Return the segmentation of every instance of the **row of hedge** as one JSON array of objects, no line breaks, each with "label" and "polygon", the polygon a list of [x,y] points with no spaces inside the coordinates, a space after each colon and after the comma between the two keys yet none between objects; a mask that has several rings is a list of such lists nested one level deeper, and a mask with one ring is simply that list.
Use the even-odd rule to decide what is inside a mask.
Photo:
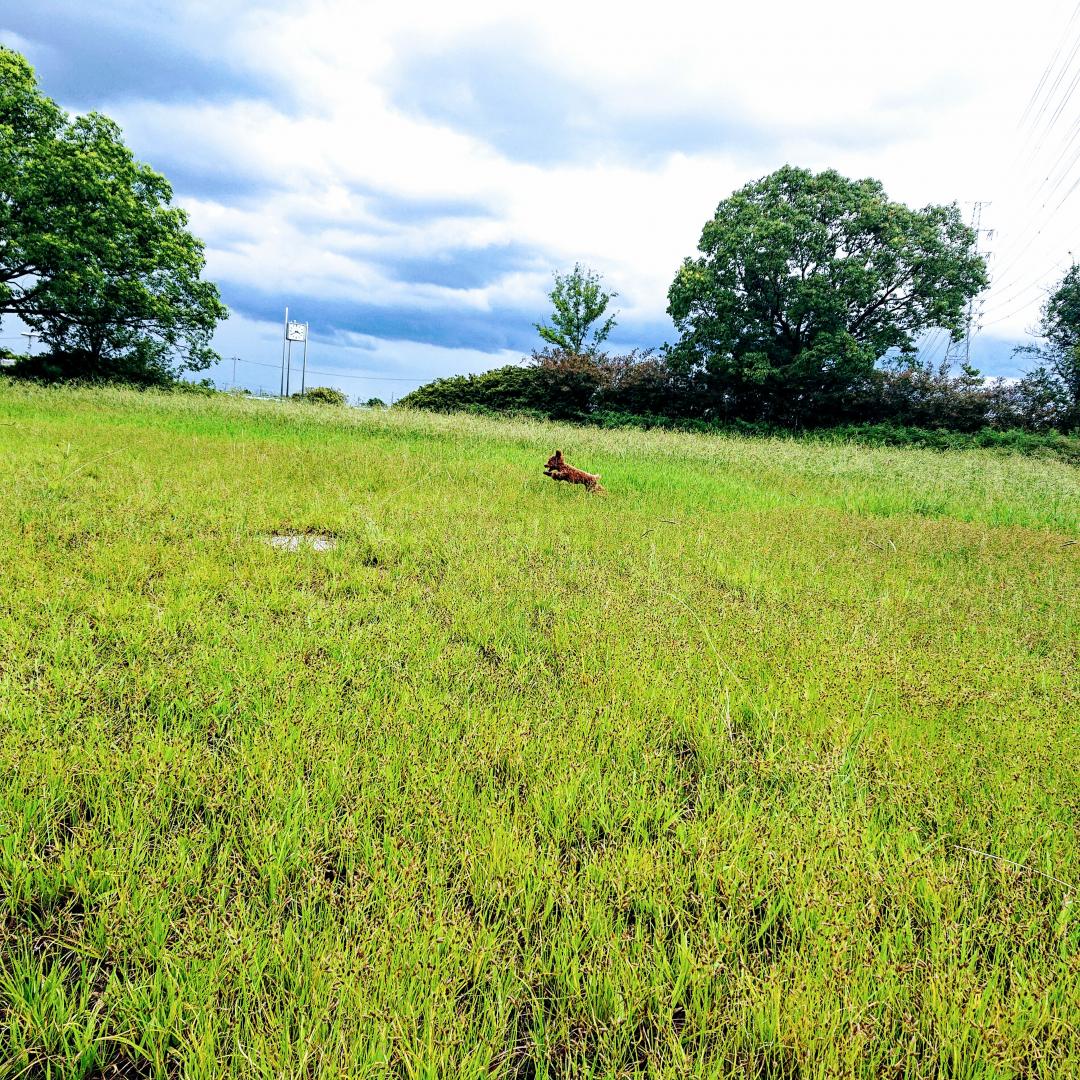
[{"label": "row of hedge", "polygon": [[979,446],[1028,453],[1045,453],[1080,464],[1080,437],[1060,433],[1053,427],[1054,415],[1038,386],[1008,380],[985,381],[969,372],[955,377],[945,370],[916,367],[877,370],[818,425],[796,425],[726,416],[722,408],[702,408],[699,388],[680,384],[652,353],[617,357],[541,353],[525,364],[511,365],[483,373],[435,380],[401,399],[398,406],[445,412],[464,411],[492,415],[515,415],[609,427],[632,427],[704,432],[731,432],[752,435],[802,434],[824,439],[948,449]]}]

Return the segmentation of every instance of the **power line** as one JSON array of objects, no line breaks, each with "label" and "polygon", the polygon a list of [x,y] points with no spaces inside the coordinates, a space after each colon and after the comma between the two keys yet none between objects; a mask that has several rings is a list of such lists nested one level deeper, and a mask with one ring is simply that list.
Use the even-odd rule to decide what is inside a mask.
[{"label": "power line", "polygon": [[947,357],[951,342],[951,335],[949,331],[938,329],[931,332],[930,336],[925,340],[916,357],[916,363],[928,363],[941,346],[943,338],[946,344],[945,355]]},{"label": "power line", "polygon": [[1015,304],[1023,296],[1025,304],[1032,301],[1027,295],[1039,291],[1043,286],[1039,283],[1031,283],[1025,286],[1012,289],[996,297],[993,302],[985,307],[983,314],[995,313],[1005,307]]},{"label": "power line", "polygon": [[[1016,245],[1023,242],[1023,238],[1035,225],[1044,214],[1049,200],[1069,177],[1072,171],[1080,160],[1080,148],[1075,152],[1066,167],[1055,176],[1056,171],[1072,149],[1080,136],[1080,120],[1076,120],[1061,152],[1046,173],[1036,189],[1029,198],[1032,203],[1039,199],[1047,185],[1051,185],[1041,203],[1033,210],[1028,212],[1025,226],[1014,230],[1013,237],[1008,237],[1000,250],[1010,256],[1006,263],[1011,268],[1015,261],[1013,255]],[[1045,227],[1045,221],[1039,228]]]},{"label": "power line", "polygon": [[[1004,264],[1008,272],[1012,272],[1022,258],[1041,235],[1057,214],[1075,188],[1075,184],[1057,204],[1047,212],[1049,199],[1070,176],[1077,163],[1080,163],[1080,149],[1069,164],[1055,179],[1043,202],[1029,215],[1023,225],[1015,229],[1011,238],[1007,239],[1001,250],[1007,254]],[[1033,197],[1037,197],[1045,183],[1051,179],[1049,174]],[[1017,249],[1018,244],[1024,245]],[[1007,272],[1003,269],[1002,276]]]},{"label": "power line", "polygon": [[[1021,297],[1034,292],[1045,291],[1046,286],[1044,281],[1029,282],[1025,285],[1020,284],[1022,275],[1015,275],[1008,287],[1004,284],[998,287],[1003,290],[985,310],[994,311],[1014,303]],[[1072,263],[1067,260],[1062,259],[1057,261],[1046,276],[1062,274]]]},{"label": "power line", "polygon": [[1018,127],[1021,127],[1038,98],[1054,66],[1064,47],[1067,34],[1072,24],[1080,13],[1080,3],[1078,3],[1072,13],[1060,40],[1058,46],[1047,65],[1018,122]]},{"label": "power line", "polygon": [[[979,329],[1008,321],[1029,308],[1036,301],[1028,296],[1037,290],[1047,291],[1042,282],[1032,283],[1022,269],[1023,259],[1042,240],[1049,237],[1049,227],[1080,184],[1075,171],[1080,162],[1080,119],[1069,112],[1080,83],[1080,69],[1076,62],[1080,52],[1080,2],[1073,5],[1057,44],[1019,118],[1016,128],[1025,133],[1013,163],[1008,203],[1020,197],[1023,188],[1035,190],[1026,199],[1025,223],[1006,233],[1004,244],[999,247],[998,262],[991,285],[991,300],[984,306],[982,316],[994,311],[996,318],[980,324]],[[1065,136],[1058,142],[1054,137],[1060,122],[1069,116]],[[1055,202],[1051,201],[1065,187],[1065,194]],[[1039,263],[1049,254],[1039,249]],[[1026,153],[1034,140],[1034,148]]]},{"label": "power line", "polygon": [[[1032,281],[1023,274],[1017,271],[1008,281],[1002,281],[995,279],[993,286],[997,293],[989,308],[1001,307],[1030,292],[1036,291],[1043,287],[1043,283],[1039,281]],[[1058,260],[1048,273],[1059,273],[1070,265],[1067,260]]]},{"label": "power line", "polygon": [[[1047,215],[1043,216],[1048,205],[1044,201],[1030,217],[1023,227],[1014,231],[1015,239],[1008,242],[1003,249],[1010,254],[1005,264],[1011,273],[1022,258],[1041,235],[1077,187],[1075,182],[1065,195]],[[1056,191],[1064,181],[1069,178],[1069,174],[1076,163],[1080,161],[1080,151],[1058,179],[1047,196]],[[1025,232],[1031,232],[1024,244],[1023,237]],[[1017,243],[1023,243],[1020,249],[1016,250]]]},{"label": "power line", "polygon": [[[365,381],[382,381],[420,383],[430,382],[443,376],[425,376],[412,378],[389,376],[358,375],[349,373],[318,370],[309,368],[307,373],[334,378],[341,378]],[[231,362],[267,368],[278,369],[280,365],[249,360],[239,357],[223,357],[222,363]],[[0,336],[0,341],[18,341],[20,336]]]},{"label": "power line", "polygon": [[[1054,94],[1070,70],[1080,48],[1080,35],[1078,35],[1067,60],[1047,94],[1039,113],[1036,117],[1032,127],[1037,127],[1042,117],[1051,106]],[[1075,87],[1075,78],[1065,93],[1062,101],[1049,120],[1044,134],[1049,134],[1061,111],[1062,105],[1066,103]]]},{"label": "power line", "polygon": [[[1054,95],[1071,67],[1080,49],[1080,33],[1073,44],[1068,56],[1046,93],[1042,103],[1029,128],[1029,136],[1036,131],[1042,118],[1053,101]],[[1078,3],[1068,21],[1061,37],[1062,43],[1068,41],[1070,32],[1080,10],[1080,3]],[[1061,51],[1060,45],[1048,66],[1048,77]],[[1058,114],[1054,113],[1047,127],[1045,134],[1049,133]],[[1026,139],[1020,153],[1027,147]]]},{"label": "power line", "polygon": [[[413,378],[386,376],[357,375],[340,372],[325,371],[308,368],[308,373],[334,378],[343,378],[368,381],[414,382],[421,383],[432,381],[442,376],[429,376]],[[237,357],[238,363],[268,368],[278,369],[280,365],[248,360]]]},{"label": "power line", "polygon": [[[1075,42],[1071,43],[1069,54],[1061,70],[1050,86],[1039,110],[1027,126],[1027,132],[1016,152],[1010,166],[1009,195],[1011,196],[1019,184],[1022,176],[1037,161],[1042,149],[1042,143],[1038,142],[1032,153],[1028,153],[1029,144],[1038,131],[1039,123],[1053,98],[1054,93],[1075,58],[1077,50],[1080,46],[1080,35]],[[1051,76],[1063,51],[1069,46],[1071,29],[1080,11],[1078,2],[1059,38],[1059,44],[1047,66],[1017,126],[1023,132],[1025,121]],[[1053,128],[1052,122],[1039,137],[1045,138]]]},{"label": "power line", "polygon": [[[1069,103],[1080,79],[1080,72],[1073,74],[1072,69],[1080,49],[1080,31],[1073,40],[1073,26],[1080,14],[1080,1],[1074,7],[1058,39],[1058,45],[1048,63],[1018,122],[1018,128],[1023,130],[1028,117],[1027,135],[1018,149],[1011,170],[1013,177],[1007,199],[1019,193],[1021,174],[1038,165],[1043,148]],[[1039,134],[1039,141],[1031,154],[1027,153],[1029,143],[1039,128],[1044,115],[1052,109],[1046,126]],[[1040,191],[1059,164],[1064,152],[1048,170],[1048,174],[1039,186]],[[1059,100],[1055,98],[1057,91],[1070,74],[1074,75]],[[1067,55],[1055,75],[1058,62],[1067,50]],[[1031,117],[1031,111],[1042,98],[1037,112]],[[1026,167],[1017,172],[1021,162],[1026,162]]]},{"label": "power line", "polygon": [[[1005,322],[1028,309],[1033,301],[1025,301],[1025,302],[1007,313],[985,323],[984,326],[990,326]],[[1038,286],[1043,290],[1044,294],[1049,292],[1048,288],[1044,286]]]}]

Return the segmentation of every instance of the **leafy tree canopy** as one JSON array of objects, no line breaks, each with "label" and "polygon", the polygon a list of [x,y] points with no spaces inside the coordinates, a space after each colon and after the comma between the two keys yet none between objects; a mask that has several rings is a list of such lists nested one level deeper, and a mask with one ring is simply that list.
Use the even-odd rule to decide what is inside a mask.
[{"label": "leafy tree canopy", "polygon": [[618,294],[604,291],[600,275],[576,263],[572,271],[564,275],[556,274],[554,287],[549,294],[553,307],[550,325],[541,323],[534,324],[541,337],[550,345],[569,354],[595,354],[610,334],[616,322],[615,314],[603,319],[609,304]]},{"label": "leafy tree canopy", "polygon": [[831,170],[819,173],[788,166],[745,187],[720,203],[713,218],[705,224],[699,245],[700,257],[684,261],[669,291],[669,311],[681,336],[670,357],[674,368],[706,377],[714,410],[778,420],[820,417],[891,349],[913,354],[917,338],[929,327],[941,327],[959,335],[964,304],[987,284],[985,264],[974,248],[976,236],[954,205],[914,210],[888,199],[880,183],[871,179],[852,181]]},{"label": "leafy tree canopy", "polygon": [[96,112],[71,119],[38,90],[32,69],[20,55],[0,46],[0,315],[15,314],[39,334],[52,354],[26,366],[60,377],[108,377],[164,382],[184,370],[201,370],[218,358],[209,345],[215,325],[227,315],[215,285],[201,279],[205,264],[203,245],[188,230],[187,214],[172,204],[172,189],[163,177],[134,159],[115,123]]},{"label": "leafy tree canopy", "polygon": [[28,310],[39,284],[38,271],[54,259],[59,242],[55,229],[60,211],[56,200],[42,197],[65,120],[62,110],[38,91],[32,68],[20,55],[0,45],[0,315]]},{"label": "leafy tree canopy", "polygon": [[1065,430],[1080,428],[1080,266],[1074,264],[1050,295],[1043,307],[1037,331],[1040,343],[1022,347],[1019,351],[1037,358],[1040,362],[1024,381],[1040,391],[1046,408],[1058,426]]}]

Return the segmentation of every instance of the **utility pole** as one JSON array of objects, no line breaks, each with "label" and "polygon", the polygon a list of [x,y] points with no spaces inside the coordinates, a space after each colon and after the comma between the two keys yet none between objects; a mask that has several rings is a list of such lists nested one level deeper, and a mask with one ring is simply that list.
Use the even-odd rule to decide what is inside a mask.
[{"label": "utility pole", "polygon": [[283,351],[280,397],[284,399],[286,391],[286,354],[289,346],[288,337],[288,309],[287,305],[285,309]]},{"label": "utility pole", "polygon": [[301,397],[305,394],[306,378],[306,366],[307,352],[310,324],[306,322],[305,326],[302,369],[301,388]]},{"label": "utility pole", "polygon": [[36,331],[23,331],[22,336],[28,337],[28,356],[33,356],[33,348],[35,343],[35,339],[39,336]]},{"label": "utility pole", "polygon": [[[988,239],[992,238],[993,231],[980,229],[982,209],[992,204],[988,201],[975,201],[973,205],[972,218],[972,227],[975,233],[975,251],[978,255],[979,247],[979,238],[982,233],[986,233]],[[964,366],[970,366],[970,351],[972,335],[972,329],[975,313],[975,300],[972,296],[968,302],[966,318],[966,328],[964,344]]]},{"label": "utility pole", "polygon": [[236,384],[236,368],[238,357],[234,356],[232,358],[232,386],[235,390]]}]

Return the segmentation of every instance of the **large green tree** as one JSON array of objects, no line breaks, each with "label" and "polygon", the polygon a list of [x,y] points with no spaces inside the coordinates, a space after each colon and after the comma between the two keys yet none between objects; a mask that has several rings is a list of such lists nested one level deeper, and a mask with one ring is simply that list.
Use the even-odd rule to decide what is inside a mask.
[{"label": "large green tree", "polygon": [[40,270],[54,261],[61,243],[57,235],[58,201],[47,191],[65,118],[61,110],[38,91],[32,68],[20,55],[0,45],[0,314],[22,314],[30,309],[41,282]]},{"label": "large green tree", "polygon": [[185,370],[201,370],[218,358],[209,345],[215,325],[227,315],[215,285],[202,279],[205,262],[203,245],[189,232],[186,212],[172,204],[172,188],[162,176],[134,159],[115,123],[96,112],[71,119],[38,90],[32,69],[20,55],[0,47],[0,314],[15,314],[38,333],[51,351],[37,365],[64,377],[108,377],[161,382]]},{"label": "large green tree", "polygon": [[1074,264],[1051,293],[1042,309],[1037,331],[1039,343],[1022,347],[1019,351],[1035,357],[1040,363],[1023,381],[1023,387],[1040,393],[1043,406],[1055,426],[1067,431],[1080,428],[1080,266]]},{"label": "large green tree", "polygon": [[826,422],[841,413],[843,396],[870,375],[876,363],[893,349],[911,355],[920,334],[935,326],[960,334],[965,303],[987,285],[985,262],[976,252],[976,235],[953,205],[914,210],[888,199],[880,183],[871,179],[852,181],[831,170],[818,173],[787,166],[724,199],[702,231],[699,256],[684,261],[669,291],[669,311],[681,336],[668,357],[674,371],[694,379],[702,411],[787,422]]},{"label": "large green tree", "polygon": [[569,273],[555,275],[554,286],[549,295],[553,308],[549,323],[537,323],[535,327],[544,341],[561,352],[573,355],[594,355],[614,328],[616,318],[614,314],[604,318],[610,303],[618,294],[605,291],[599,274],[576,263]]}]

